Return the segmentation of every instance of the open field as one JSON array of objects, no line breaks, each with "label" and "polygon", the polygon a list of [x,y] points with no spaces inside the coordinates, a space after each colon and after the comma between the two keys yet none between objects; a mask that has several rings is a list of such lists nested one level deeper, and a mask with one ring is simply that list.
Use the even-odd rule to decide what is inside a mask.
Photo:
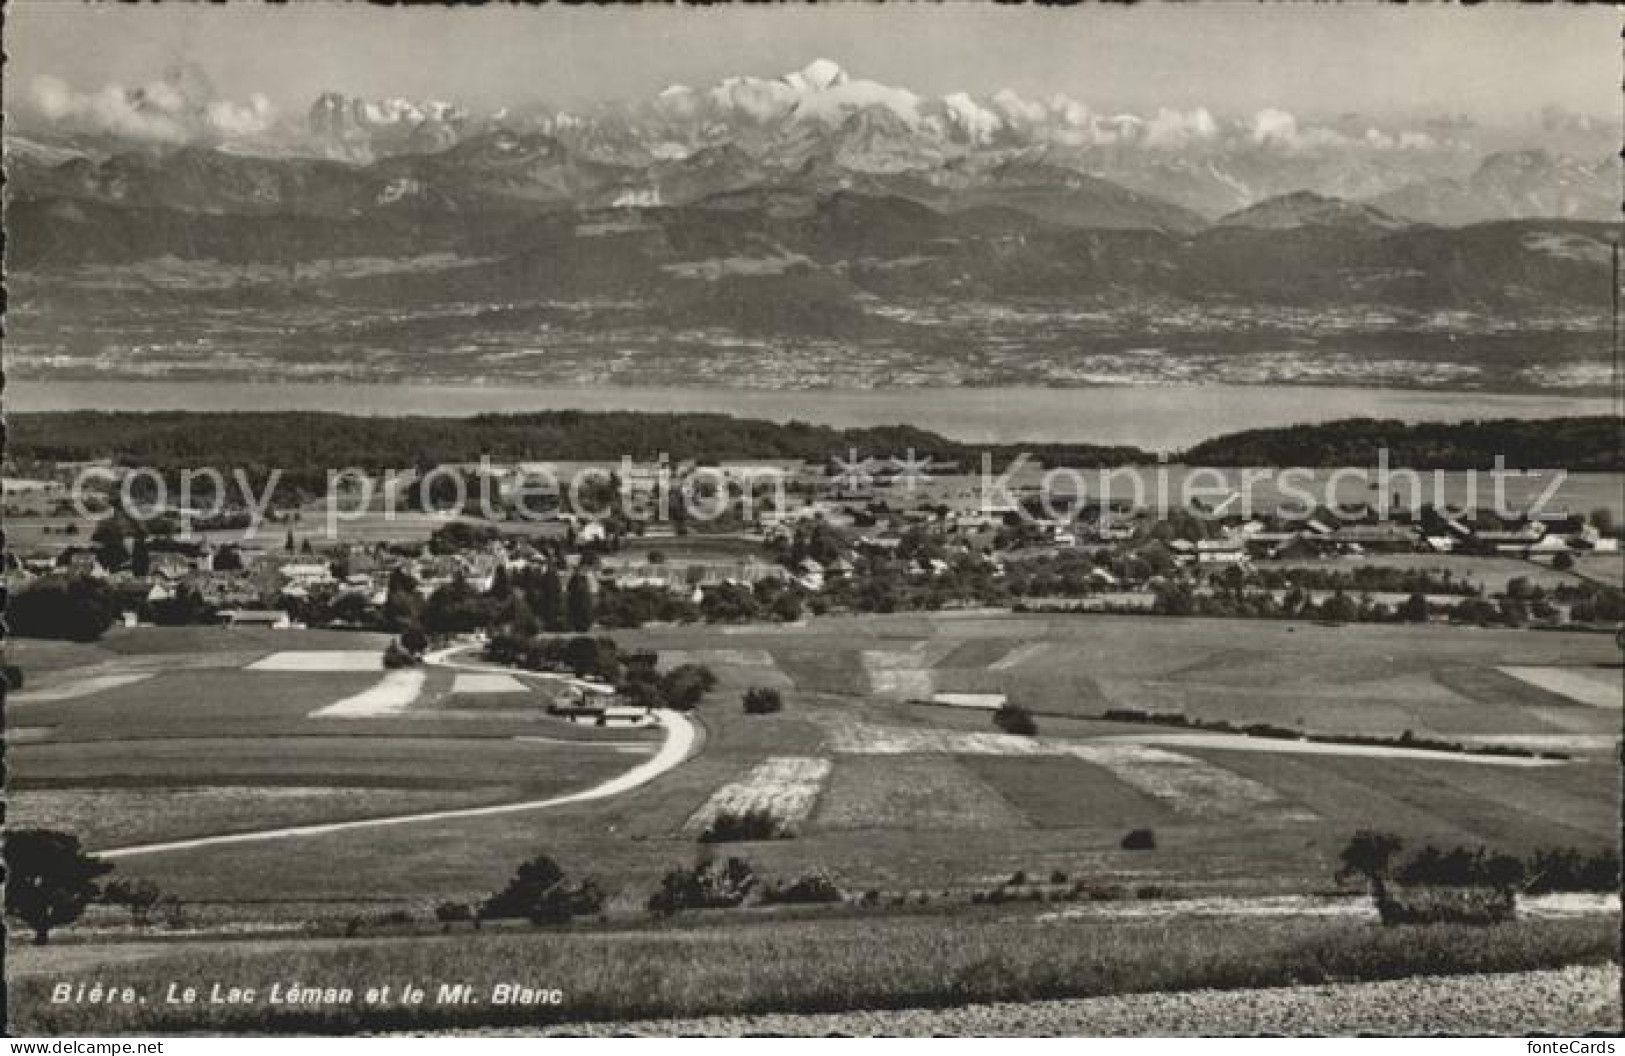
[{"label": "open field", "polygon": [[[815,1012],[960,1006],[971,1003],[1272,986],[1476,972],[1512,972],[1609,963],[1618,959],[1617,917],[1520,923],[1489,929],[1441,927],[1393,930],[1370,924],[1291,919],[1142,921],[1055,920],[1020,909],[955,915],[863,913],[843,918],[734,920],[716,913],[645,928],[414,936],[406,939],[312,940],[151,944],[139,958],[97,969],[103,984],[135,986],[148,1003],[95,1009],[47,1004],[50,984],[76,954],[73,945],[14,952],[13,1022],[28,1033],[81,1033],[93,1022],[99,1033],[257,1030],[337,1032],[495,1027],[780,1011]],[[249,1006],[166,1006],[158,979],[204,992],[222,979],[257,991]],[[295,980],[306,986],[358,987],[354,999],[327,1004],[268,1004],[270,987]],[[566,1001],[555,1007],[493,1004],[496,983],[563,989]],[[387,981],[428,986],[430,996],[422,1005],[362,1000],[359,988]],[[450,980],[472,984],[476,1000],[468,1004],[435,1000],[435,984]]]},{"label": "open field", "polygon": [[1625,706],[1625,685],[1619,668],[1589,670],[1566,668],[1538,667],[1503,667],[1502,671],[1524,682],[1582,704],[1600,708],[1620,709]]},{"label": "open field", "polygon": [[[794,635],[743,627],[725,632],[728,651],[742,663],[716,652],[717,666],[744,684],[792,685],[798,691],[859,699],[925,700],[936,694],[1005,694],[1010,702],[1044,714],[1098,715],[1111,708],[1180,713],[1205,720],[1278,725],[1308,732],[1396,737],[1405,732],[1446,740],[1525,737],[1541,749],[1562,750],[1565,734],[1576,752],[1594,753],[1601,737],[1618,734],[1611,715],[1567,715],[1555,720],[1546,709],[1578,702],[1545,686],[1565,671],[1608,684],[1619,678],[1620,653],[1608,636],[1578,632],[1519,633],[1437,626],[1335,628],[1291,622],[1065,616],[922,617],[911,616],[820,619]],[[717,630],[679,628],[634,634],[638,644],[704,655]],[[1542,667],[1558,672],[1539,685],[1503,673],[1507,667]]]},{"label": "open field", "polygon": [[1497,595],[1504,593],[1509,580],[1522,577],[1532,585],[1550,590],[1564,584],[1575,585],[1587,577],[1618,584],[1625,566],[1625,554],[1586,554],[1576,558],[1576,570],[1566,572],[1552,569],[1549,558],[1529,560],[1514,556],[1443,554],[1404,554],[1374,553],[1355,560],[1291,560],[1262,562],[1259,566],[1264,569],[1354,572],[1363,567],[1449,573],[1458,581],[1474,584],[1488,594]]},{"label": "open field", "polygon": [[445,714],[457,675],[434,667],[385,673],[378,662],[383,636],[301,631],[247,631],[187,627],[116,630],[94,646],[16,640],[8,647],[29,676],[29,690],[9,700],[7,722],[28,731],[9,752],[10,821],[68,828],[93,848],[152,842],[546,797],[593,785],[634,765],[615,745],[647,745],[648,734],[581,730],[532,708],[514,718],[495,713]]},{"label": "open field", "polygon": [[436,808],[506,801],[520,795],[516,787],[491,784],[454,788],[352,787],[332,784],[300,785],[234,784],[176,786],[151,786],[28,788],[13,795],[7,822],[16,828],[43,827],[74,831],[89,848],[117,846],[351,818],[375,817]]},{"label": "open field", "polygon": [[878,758],[853,757],[840,759],[817,815],[817,824],[828,829],[1007,829],[1022,827],[1026,820],[1008,801],[979,777],[976,768],[947,757]]},{"label": "open field", "polygon": [[1115,828],[1123,831],[1174,822],[1178,819],[1170,805],[1136,789],[1102,769],[1071,758],[1023,759],[995,756],[961,756],[960,764],[997,790],[999,794],[1034,825],[1058,828]]},{"label": "open field", "polygon": [[727,814],[765,813],[781,824],[787,825],[801,822],[810,814],[830,769],[830,762],[823,758],[791,757],[771,757],[755,767],[740,780],[721,787],[690,818],[684,827],[686,833],[701,834],[720,816]]},{"label": "open field", "polygon": [[564,1036],[669,1037],[965,1037],[1268,1036],[1309,1036],[1500,1035],[1617,1033],[1621,1025],[1618,967],[1613,965],[1514,973],[1238,990],[1221,990],[969,1005],[949,1009],[729,1016],[621,1023],[583,1030],[574,1024],[546,1031]]},{"label": "open field", "polygon": [[[300,838],[298,844],[239,845],[171,851],[120,864],[188,897],[231,900],[271,883],[309,899],[476,897],[493,889],[518,859],[539,846],[587,860],[620,905],[638,906],[663,871],[694,856],[695,820],[739,790],[750,793],[771,759],[798,758],[833,767],[797,800],[796,838],[740,848],[776,876],[826,868],[848,889],[975,891],[1017,869],[1139,879],[1189,890],[1310,891],[1326,884],[1349,831],[1371,824],[1438,841],[1608,846],[1617,828],[1616,712],[1589,706],[1501,672],[1508,665],[1609,676],[1618,651],[1605,635],[1099,617],[912,616],[816,619],[803,628],[679,627],[621,633],[624,645],[659,649],[665,662],[707,662],[720,684],[700,711],[707,735],[701,754],[643,789],[538,815],[495,816]],[[166,834],[159,819],[141,821],[143,841],[249,827],[233,788],[334,789],[325,795],[285,793],[267,813],[266,827],[374,814],[399,794],[403,813],[583,787],[636,762],[613,746],[649,741],[649,733],[591,730],[548,719],[531,677],[430,668],[414,702],[369,718],[311,718],[311,713],[375,689],[384,672],[242,670],[269,655],[359,652],[356,635],[182,628],[114,632],[99,646],[43,646],[55,670],[29,686],[134,668],[153,677],[73,699],[17,704],[9,719],[29,732],[13,749],[14,782],[25,817],[29,795],[191,789],[207,807]],[[1114,706],[1183,711],[1196,717],[1298,725],[1316,732],[1414,733],[1461,739],[1538,739],[1542,749],[1574,750],[1586,760],[1532,767],[1525,760],[1391,752],[1298,742],[1244,741],[1085,718]],[[1037,740],[997,734],[984,711],[908,704],[905,696],[876,693],[874,671],[926,670],[935,681],[1005,693],[1041,713]],[[787,710],[771,717],[742,715],[738,695],[753,684],[782,687]],[[1155,827],[1158,851],[1121,852],[1124,831]],[[83,816],[58,802],[34,815]],[[298,867],[301,857],[328,863],[318,874]],[[40,642],[14,643],[24,661]],[[132,799],[131,816],[155,813]]]}]

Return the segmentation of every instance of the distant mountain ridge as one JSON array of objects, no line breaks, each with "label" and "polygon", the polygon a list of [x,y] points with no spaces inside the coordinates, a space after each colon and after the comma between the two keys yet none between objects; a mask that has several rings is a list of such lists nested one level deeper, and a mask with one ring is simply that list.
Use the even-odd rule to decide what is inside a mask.
[{"label": "distant mountain ridge", "polygon": [[1305,190],[1264,200],[1219,219],[1214,226],[1281,230],[1308,226],[1337,227],[1347,230],[1392,231],[1406,226],[1405,222],[1371,206],[1329,197]]},{"label": "distant mountain ridge", "polygon": [[[884,191],[955,209],[947,191],[996,198],[1009,191],[1012,171],[1038,214],[1066,222],[1188,228],[1192,222],[1162,210],[1168,205],[1207,221],[1295,191],[1366,202],[1398,218],[1451,225],[1498,219],[1617,219],[1619,170],[1604,126],[1565,122],[1564,150],[1595,138],[1595,154],[1577,155],[1492,143],[1465,123],[1439,120],[1402,128],[1350,114],[1318,124],[1270,107],[1250,115],[1216,115],[1205,109],[1160,109],[1151,114],[1101,113],[1063,95],[1031,100],[1007,89],[982,97],[956,91],[934,99],[853,75],[834,62],[820,58],[780,77],[732,76],[707,87],[673,85],[649,99],[574,109],[533,108],[480,113],[446,100],[362,99],[325,91],[298,117],[274,119],[262,102],[234,123],[168,124],[162,141],[123,140],[95,123],[96,106],[81,106],[53,123],[22,107],[20,120],[8,121],[7,152],[25,185],[76,152],[97,163],[119,154],[203,148],[266,159],[323,159],[372,170],[394,159],[444,157],[470,143],[552,140],[565,161],[594,179],[571,175],[542,193],[506,180],[509,194],[592,207],[618,200],[680,204],[750,183],[864,190],[880,180]],[[1035,191],[1033,166],[1046,166],[1124,189],[1142,200],[1117,199],[1130,218],[1110,216],[1110,207],[1059,204]],[[195,100],[188,114],[237,114],[221,101]],[[1044,177],[1052,189],[1070,177]]]},{"label": "distant mountain ridge", "polygon": [[[391,371],[451,378],[649,379],[687,384],[711,371],[729,384],[1114,383],[1126,379],[1385,383],[1582,391],[1607,386],[1606,335],[1617,167],[1538,149],[1482,156],[1450,136],[1378,129],[1355,117],[1323,128],[1272,110],[1242,121],[1197,111],[1101,116],[1065,99],[922,97],[816,63],[782,78],[730,78],[707,90],[676,86],[639,105],[478,115],[446,103],[320,97],[296,137],[174,143],[135,142],[80,128],[5,139],[7,254],[19,327],[7,336],[11,363],[38,372],[100,372],[122,362],[153,377],[179,371]],[[107,335],[143,331],[157,311],[174,340],[108,346]]]},{"label": "distant mountain ridge", "polygon": [[1440,178],[1409,184],[1373,198],[1372,205],[1415,221],[1455,226],[1497,219],[1556,218],[1618,221],[1621,213],[1622,189],[1618,158],[1608,157],[1592,163],[1539,150],[1504,152],[1490,155],[1465,179]]}]

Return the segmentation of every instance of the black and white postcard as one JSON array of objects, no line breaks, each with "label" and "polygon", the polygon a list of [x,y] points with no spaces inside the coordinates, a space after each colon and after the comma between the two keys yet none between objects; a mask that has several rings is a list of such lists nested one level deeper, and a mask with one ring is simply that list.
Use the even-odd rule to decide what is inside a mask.
[{"label": "black and white postcard", "polygon": [[1621,12],[1608,5],[1157,4],[481,5],[10,2],[4,22],[4,467],[5,985],[9,1034],[40,1039],[272,1035],[1475,1036],[1574,1038],[1620,1031],[1620,811],[1625,589],[1620,283]]}]

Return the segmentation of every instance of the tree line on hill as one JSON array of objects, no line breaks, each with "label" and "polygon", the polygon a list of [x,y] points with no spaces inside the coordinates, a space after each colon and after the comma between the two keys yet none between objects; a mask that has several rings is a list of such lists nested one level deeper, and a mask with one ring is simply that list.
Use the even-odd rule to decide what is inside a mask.
[{"label": "tree line on hill", "polygon": [[1236,432],[1200,443],[1185,451],[1180,460],[1190,465],[1295,467],[1376,466],[1379,449],[1386,449],[1389,466],[1423,469],[1486,470],[1494,468],[1497,454],[1509,469],[1557,469],[1600,472],[1625,470],[1625,445],[1621,445],[1620,420],[1607,416],[1538,419],[1495,419],[1458,422],[1410,422],[1361,418]]},{"label": "tree line on hill", "polygon": [[[277,468],[286,486],[323,492],[329,471],[352,466],[375,472],[477,462],[482,455],[497,461],[556,461],[651,460],[665,453],[675,464],[681,461],[798,460],[819,463],[835,455],[891,456],[913,449],[919,459],[978,462],[986,449],[1001,463],[1026,449],[1013,445],[985,448],[956,442],[929,431],[904,425],[841,429],[798,421],[780,423],[708,413],[590,412],[564,410],[522,414],[486,414],[469,417],[367,417],[315,412],[119,412],[85,411],[22,413],[9,416],[8,456],[33,462],[79,462],[110,458],[117,464],[152,467],[170,479],[186,468],[241,468],[250,480],[262,482]],[[1042,444],[1044,456],[1083,466],[1154,462],[1154,455],[1136,447],[1081,444]]]},{"label": "tree line on hill", "polygon": [[[182,469],[239,469],[258,486],[279,470],[282,485],[316,495],[326,491],[328,471],[354,466],[370,471],[420,469],[490,459],[497,461],[651,460],[665,453],[672,461],[795,460],[819,463],[836,456],[894,456],[912,449],[916,457],[978,470],[984,452],[1000,467],[1024,453],[1040,465],[1082,468],[1155,463],[1155,454],[1133,446],[1045,442],[993,445],[964,444],[923,429],[902,425],[843,429],[797,421],[779,423],[720,414],[562,411],[527,414],[491,414],[468,417],[368,417],[312,412],[233,413],[68,411],[13,414],[9,419],[8,457],[29,464],[111,459],[118,465],[150,467],[174,481]],[[1228,466],[1372,466],[1379,448],[1387,448],[1390,466],[1423,469],[1489,469],[1500,453],[1509,467],[1605,471],[1625,469],[1616,420],[1602,417],[1414,423],[1359,419],[1238,432],[1201,442],[1176,457],[1186,464]]]}]

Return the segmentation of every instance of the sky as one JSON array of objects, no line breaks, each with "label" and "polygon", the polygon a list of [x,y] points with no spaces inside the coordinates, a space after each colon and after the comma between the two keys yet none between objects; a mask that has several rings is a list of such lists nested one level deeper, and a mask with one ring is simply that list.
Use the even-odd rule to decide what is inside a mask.
[{"label": "sky", "polygon": [[151,82],[180,67],[200,71],[222,96],[237,100],[261,92],[282,112],[302,112],[319,92],[445,99],[482,110],[535,103],[576,107],[599,99],[642,99],[675,82],[701,86],[735,73],[775,77],[823,56],[854,74],[934,96],[961,90],[980,95],[1008,87],[1029,98],[1064,93],[1099,111],[1203,106],[1227,114],[1278,106],[1311,116],[1359,113],[1383,119],[1461,113],[1485,124],[1513,124],[1548,105],[1611,119],[1620,109],[1621,12],[1604,7],[1414,6],[1219,3],[1035,9],[963,4],[724,8],[577,8],[389,9],[308,1],[284,6],[77,5],[61,0],[11,0],[5,25],[7,95],[47,75],[83,91]]}]

